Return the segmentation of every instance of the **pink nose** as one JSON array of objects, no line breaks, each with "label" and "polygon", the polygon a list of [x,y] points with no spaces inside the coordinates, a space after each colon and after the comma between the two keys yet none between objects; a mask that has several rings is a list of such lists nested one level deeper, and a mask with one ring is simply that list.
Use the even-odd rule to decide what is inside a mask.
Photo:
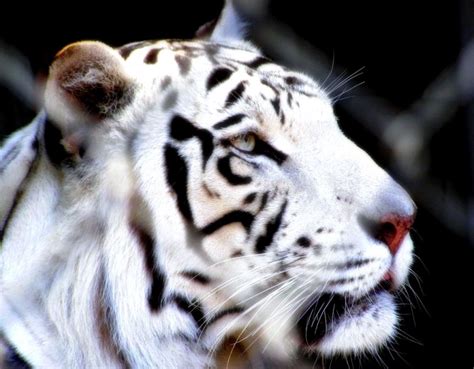
[{"label": "pink nose", "polygon": [[410,216],[401,216],[397,214],[388,214],[382,218],[376,232],[376,238],[381,241],[387,245],[392,255],[395,255],[398,251],[405,237],[410,230],[415,218],[414,214]]}]

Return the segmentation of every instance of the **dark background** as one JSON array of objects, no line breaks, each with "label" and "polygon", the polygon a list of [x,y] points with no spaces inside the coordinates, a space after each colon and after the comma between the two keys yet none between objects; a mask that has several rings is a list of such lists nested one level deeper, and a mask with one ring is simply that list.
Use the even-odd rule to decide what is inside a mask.
[{"label": "dark background", "polygon": [[[333,361],[332,368],[435,368],[472,369],[474,365],[474,320],[473,287],[474,245],[469,236],[473,226],[474,110],[472,96],[443,97],[454,101],[436,100],[423,92],[442,73],[454,65],[473,34],[474,2],[470,0],[414,1],[343,2],[275,1],[270,2],[268,11],[273,24],[282,24],[297,37],[308,42],[299,45],[304,49],[316,49],[348,75],[364,66],[363,75],[354,79],[352,83],[364,82],[363,86],[350,91],[335,107],[342,129],[371,155],[411,192],[419,208],[413,236],[418,256],[410,282],[413,290],[410,294],[411,302],[402,307],[403,324],[398,343],[383,351],[379,357]],[[175,38],[191,38],[198,26],[218,16],[221,1],[183,1],[159,2],[133,1],[131,5],[101,5],[84,2],[17,6],[4,10],[0,27],[0,48],[13,47],[26,57],[37,80],[42,80],[55,53],[66,44],[83,39],[98,39],[115,46],[144,39]],[[415,162],[415,175],[408,175],[396,160],[389,142],[383,141],[381,137],[394,117],[412,108],[415,101],[435,107],[442,103],[453,106],[449,117],[442,119],[424,142],[422,160]],[[0,77],[0,138],[34,117],[34,108],[3,85]],[[292,51],[282,42],[279,51],[263,45],[268,54],[283,63],[292,64],[278,56]],[[379,104],[390,104],[392,115],[385,120],[378,109]],[[367,114],[365,119],[356,116],[358,103]],[[370,105],[365,99],[370,92],[376,97]],[[261,32],[255,32],[255,40],[262,39]],[[467,72],[474,76],[474,62]],[[415,118],[411,124],[419,124]]]}]

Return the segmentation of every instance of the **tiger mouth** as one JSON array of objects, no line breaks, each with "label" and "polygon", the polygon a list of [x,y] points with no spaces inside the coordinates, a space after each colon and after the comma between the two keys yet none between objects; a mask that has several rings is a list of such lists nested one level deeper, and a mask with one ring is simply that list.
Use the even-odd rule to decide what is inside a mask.
[{"label": "tiger mouth", "polygon": [[377,303],[379,297],[385,294],[393,294],[394,290],[391,282],[387,280],[383,280],[366,294],[361,297],[355,298],[352,296],[335,293],[325,293],[317,296],[302,310],[302,314],[299,317],[296,325],[299,344],[304,348],[317,348],[318,344],[326,337],[332,333],[332,330],[336,328],[345,318],[356,319],[363,316],[373,305]]}]

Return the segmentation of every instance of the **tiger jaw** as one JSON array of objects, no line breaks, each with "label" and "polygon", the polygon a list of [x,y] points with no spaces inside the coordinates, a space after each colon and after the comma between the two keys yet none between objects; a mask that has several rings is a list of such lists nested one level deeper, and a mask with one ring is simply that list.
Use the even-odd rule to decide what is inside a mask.
[{"label": "tiger jaw", "polygon": [[[349,262],[346,266],[354,267],[340,281],[344,288],[339,288],[338,283],[321,280],[321,276],[313,271],[321,268],[305,268],[309,272],[295,284],[291,284],[297,277],[293,268],[304,269],[305,253],[276,252],[273,256],[273,262],[267,263],[274,266],[273,273],[266,269],[260,269],[262,285],[259,289],[242,289],[242,283],[237,283],[234,288],[240,291],[240,299],[247,302],[250,309],[249,317],[256,330],[251,335],[267,330],[269,345],[278,345],[279,336],[291,337],[287,343],[292,342],[304,352],[316,352],[326,356],[356,352],[374,351],[394,338],[398,321],[396,302],[396,294],[407,278],[412,259],[412,239],[406,235],[397,254],[393,256],[385,255],[384,261],[379,263]],[[312,257],[311,246],[306,245],[307,240],[299,239],[309,252],[306,256]],[[274,323],[279,320],[285,321],[287,314],[292,314],[291,323]],[[369,244],[369,250],[378,248],[379,244]],[[341,266],[337,263],[326,261],[326,265]],[[374,276],[361,281],[360,275]],[[292,351],[291,345],[284,350]],[[275,296],[275,291],[280,291],[279,296]],[[311,274],[313,282],[308,284]],[[248,296],[254,294],[254,299]],[[246,322],[248,330],[250,323]]]},{"label": "tiger jaw", "polygon": [[346,353],[365,351],[374,351],[381,345],[386,343],[395,333],[397,318],[394,297],[391,293],[385,290],[383,286],[379,286],[362,298],[355,300],[339,295],[327,294],[319,296],[313,304],[306,308],[306,313],[299,318],[297,335],[300,344],[305,352],[317,352],[328,356],[340,353]]},{"label": "tiger jaw", "polygon": [[388,270],[373,288],[361,295],[357,291],[359,287],[355,286],[353,292],[338,293],[330,292],[314,295],[298,312],[296,320],[296,327],[295,340],[304,352],[317,352],[325,356],[331,356],[339,353],[348,354],[354,352],[369,351],[374,352],[380,347],[394,338],[399,321],[397,313],[396,296],[399,290],[406,281],[412,260],[412,252],[413,244],[411,239],[408,235],[403,241],[399,254],[395,255]]}]

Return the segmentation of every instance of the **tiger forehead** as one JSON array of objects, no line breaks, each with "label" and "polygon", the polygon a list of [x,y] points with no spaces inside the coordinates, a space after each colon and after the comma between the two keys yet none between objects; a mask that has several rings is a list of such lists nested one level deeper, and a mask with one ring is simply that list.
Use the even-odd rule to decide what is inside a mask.
[{"label": "tiger forehead", "polygon": [[180,56],[192,59],[205,57],[214,65],[221,64],[223,58],[230,62],[244,64],[255,59],[257,50],[252,50],[238,49],[227,46],[217,44],[203,41],[186,41],[164,40],[158,41],[146,41],[131,43],[123,46],[117,49],[120,54],[126,61],[137,62],[141,62],[145,64],[155,64],[158,60],[159,55],[162,51],[166,50]]},{"label": "tiger forehead", "polygon": [[147,65],[152,65],[157,63],[161,52],[165,50],[172,52],[181,75],[186,76],[190,70],[193,59],[206,58],[210,63],[210,72],[219,68],[233,68],[245,71],[251,77],[256,73],[262,78],[262,82],[276,91],[274,92],[288,91],[295,92],[310,97],[330,99],[317,83],[303,74],[289,70],[275,63],[268,58],[260,54],[257,48],[242,49],[224,45],[203,41],[159,40],[161,41],[145,41],[128,44],[116,49],[126,61]]}]

